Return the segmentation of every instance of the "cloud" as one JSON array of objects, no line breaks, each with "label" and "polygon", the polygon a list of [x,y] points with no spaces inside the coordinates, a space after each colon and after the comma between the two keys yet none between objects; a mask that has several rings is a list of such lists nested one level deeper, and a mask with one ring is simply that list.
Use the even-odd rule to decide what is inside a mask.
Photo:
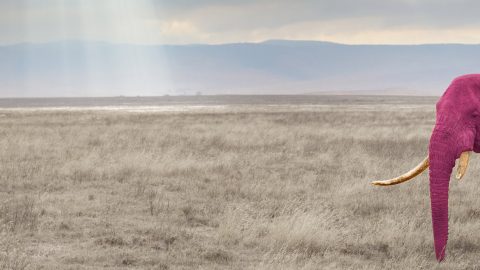
[{"label": "cloud", "polygon": [[360,1],[348,0],[301,0],[297,1],[283,0],[246,0],[242,1],[224,0],[101,0],[5,0],[0,2],[0,43],[41,42],[69,39],[92,40],[146,44],[169,43],[215,43],[257,41],[268,39],[318,39],[348,43],[426,43],[435,42],[480,43],[480,21],[477,12],[480,8],[480,2],[472,0],[364,0]]}]

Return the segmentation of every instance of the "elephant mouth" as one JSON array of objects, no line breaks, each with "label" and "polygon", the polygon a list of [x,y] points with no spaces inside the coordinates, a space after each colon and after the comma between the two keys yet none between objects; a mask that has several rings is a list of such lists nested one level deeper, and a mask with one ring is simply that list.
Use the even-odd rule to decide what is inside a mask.
[{"label": "elephant mouth", "polygon": [[[429,167],[429,158],[427,157],[422,161],[415,167],[406,173],[392,179],[375,181],[371,182],[372,185],[381,186],[390,186],[399,184],[410,180],[414,178],[420,174],[424,171]],[[465,151],[460,155],[456,173],[455,178],[459,180],[465,175],[468,165],[471,151]]]}]

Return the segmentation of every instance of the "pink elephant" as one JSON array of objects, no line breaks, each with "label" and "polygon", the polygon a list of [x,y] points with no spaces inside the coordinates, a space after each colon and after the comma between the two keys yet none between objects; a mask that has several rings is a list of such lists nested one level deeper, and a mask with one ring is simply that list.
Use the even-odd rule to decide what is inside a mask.
[{"label": "pink elephant", "polygon": [[480,152],[480,74],[471,74],[458,77],[454,79],[436,105],[436,123],[430,139],[428,156],[416,167],[404,175],[388,180],[371,182],[375,185],[386,186],[402,183],[411,179],[429,167],[431,208],[435,253],[438,261],[442,261],[445,257],[448,234],[448,197],[450,177],[457,158],[460,158],[456,178],[460,179],[466,171],[470,151]]}]

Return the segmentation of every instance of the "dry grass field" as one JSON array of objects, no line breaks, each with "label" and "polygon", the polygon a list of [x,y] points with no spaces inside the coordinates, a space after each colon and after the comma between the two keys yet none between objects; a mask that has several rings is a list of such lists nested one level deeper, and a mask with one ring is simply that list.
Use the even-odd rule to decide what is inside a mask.
[{"label": "dry grass field", "polygon": [[461,182],[452,180],[450,202],[450,236],[447,261],[439,265],[434,258],[430,215],[427,173],[403,185],[387,188],[370,186],[369,181],[395,176],[415,166],[427,153],[428,140],[434,121],[434,99],[416,103],[415,99],[399,102],[392,98],[392,102],[378,105],[378,100],[311,105],[233,105],[213,110],[205,109],[177,112],[137,112],[94,110],[38,110],[0,109],[0,269],[296,269],[479,269],[480,241],[480,160],[473,156],[467,175]]}]

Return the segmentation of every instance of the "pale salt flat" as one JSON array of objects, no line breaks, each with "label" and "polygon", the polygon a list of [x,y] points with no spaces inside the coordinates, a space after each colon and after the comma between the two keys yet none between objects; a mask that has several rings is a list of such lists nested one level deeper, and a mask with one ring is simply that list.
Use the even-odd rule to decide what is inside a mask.
[{"label": "pale salt flat", "polygon": [[11,108],[2,108],[1,111],[23,111],[27,112],[42,111],[107,111],[142,112],[189,112],[187,111],[224,110],[228,106],[220,105],[173,105],[171,106],[94,106],[74,107],[70,106],[52,107],[33,107]]},{"label": "pale salt flat", "polygon": [[152,113],[180,113],[184,112],[197,113],[213,113],[236,112],[247,112],[251,111],[256,112],[267,111],[271,112],[280,111],[351,111],[355,111],[364,112],[381,110],[384,111],[434,111],[434,105],[428,104],[390,104],[386,105],[380,104],[355,104],[347,105],[309,104],[285,104],[277,105],[267,104],[261,105],[256,105],[170,105],[148,106],[80,106],[82,107],[73,106],[39,107],[0,108],[0,111],[7,112],[11,111],[15,112],[58,111],[67,111],[76,112],[87,111],[110,112]]}]

